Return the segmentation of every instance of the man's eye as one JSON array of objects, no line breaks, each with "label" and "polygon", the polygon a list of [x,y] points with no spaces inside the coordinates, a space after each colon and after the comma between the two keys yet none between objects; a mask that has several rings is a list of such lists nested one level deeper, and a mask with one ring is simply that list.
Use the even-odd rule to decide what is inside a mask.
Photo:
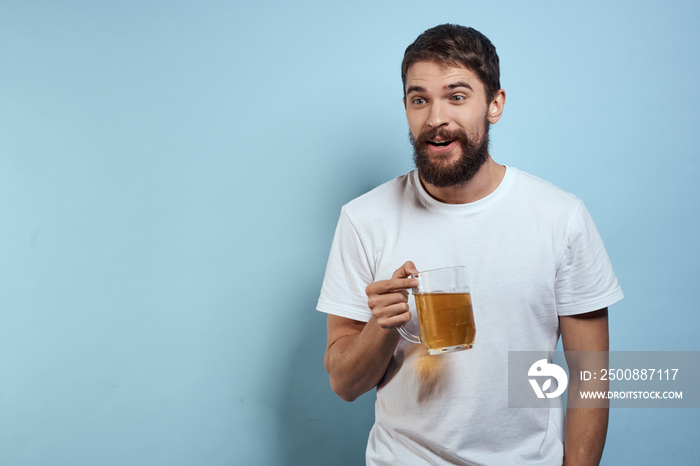
[{"label": "man's eye", "polygon": [[457,95],[452,97],[452,100],[456,102],[460,102],[465,100],[465,97],[461,95]]},{"label": "man's eye", "polygon": [[421,105],[426,102],[425,101],[425,100],[421,98],[415,98],[414,100],[413,98],[413,103],[417,105]]}]

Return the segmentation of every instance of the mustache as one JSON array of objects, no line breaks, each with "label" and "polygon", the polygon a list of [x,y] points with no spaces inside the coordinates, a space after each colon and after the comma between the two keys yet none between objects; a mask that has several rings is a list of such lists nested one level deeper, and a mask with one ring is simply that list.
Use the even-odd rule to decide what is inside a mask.
[{"label": "mustache", "polygon": [[419,134],[418,139],[414,141],[419,145],[425,145],[428,141],[433,140],[437,138],[444,140],[450,140],[469,141],[469,140],[464,130],[459,130],[449,131],[442,128],[435,128],[433,129]]}]

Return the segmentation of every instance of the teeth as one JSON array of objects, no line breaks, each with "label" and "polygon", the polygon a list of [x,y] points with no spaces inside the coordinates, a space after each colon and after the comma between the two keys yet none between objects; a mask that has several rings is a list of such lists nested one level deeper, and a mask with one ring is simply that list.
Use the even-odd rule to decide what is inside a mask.
[{"label": "teeth", "polygon": [[451,141],[428,141],[432,144],[438,146],[444,146],[449,145],[449,144],[454,141],[449,140]]}]

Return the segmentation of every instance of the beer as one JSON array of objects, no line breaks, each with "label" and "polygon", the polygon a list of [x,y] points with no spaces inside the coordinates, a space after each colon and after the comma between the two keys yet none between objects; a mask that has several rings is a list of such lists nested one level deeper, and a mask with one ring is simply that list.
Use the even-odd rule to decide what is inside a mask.
[{"label": "beer", "polygon": [[423,344],[427,347],[429,354],[438,354],[472,348],[476,332],[466,266],[454,266],[423,271],[410,276],[418,281],[418,287],[410,290],[415,298],[420,335],[414,335],[402,326],[396,327],[401,336],[412,343]]},{"label": "beer", "polygon": [[435,354],[445,352],[471,348],[474,342],[476,330],[473,315],[470,293],[417,293],[415,299],[420,329],[420,339],[428,348],[430,354]]}]

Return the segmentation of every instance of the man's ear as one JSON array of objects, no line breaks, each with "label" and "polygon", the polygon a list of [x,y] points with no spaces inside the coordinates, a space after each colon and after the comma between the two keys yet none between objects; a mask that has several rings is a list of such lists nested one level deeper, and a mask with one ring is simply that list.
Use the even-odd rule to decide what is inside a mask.
[{"label": "man's ear", "polygon": [[498,122],[503,112],[504,107],[506,98],[506,94],[503,89],[499,89],[495,94],[489,106],[487,118],[490,123],[494,124]]}]

